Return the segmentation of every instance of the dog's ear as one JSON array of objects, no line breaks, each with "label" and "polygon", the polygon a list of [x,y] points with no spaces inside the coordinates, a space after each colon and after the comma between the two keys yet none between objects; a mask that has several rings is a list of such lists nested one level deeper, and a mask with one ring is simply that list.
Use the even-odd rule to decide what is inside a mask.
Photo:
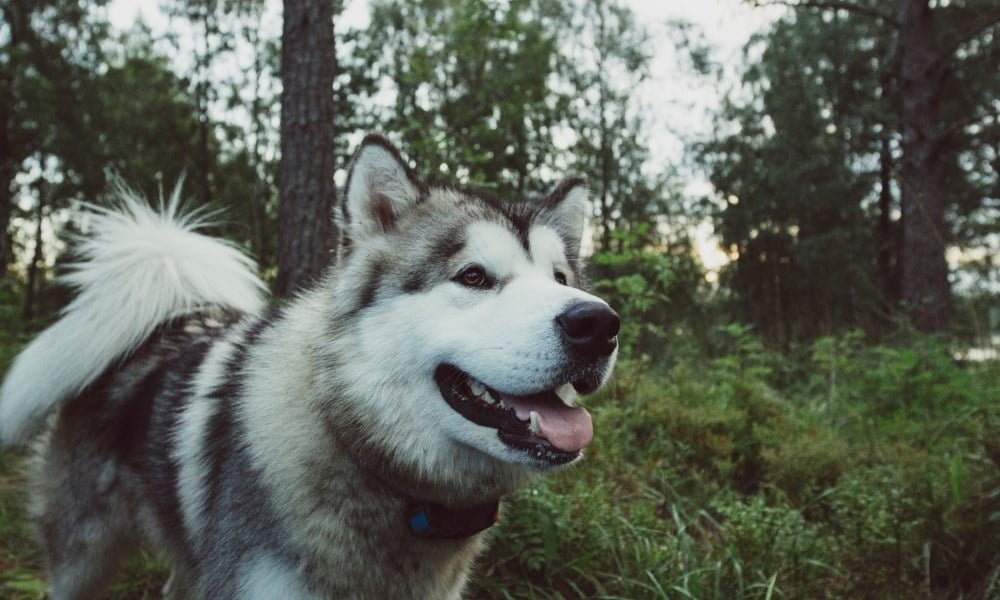
[{"label": "dog's ear", "polygon": [[552,227],[559,233],[563,240],[567,256],[572,257],[578,256],[586,219],[589,191],[586,179],[582,177],[571,177],[564,180],[547,196],[542,200],[543,204],[540,214],[539,221]]},{"label": "dog's ear", "polygon": [[357,242],[392,230],[399,216],[419,201],[422,195],[422,185],[394,145],[381,135],[369,134],[362,142],[351,162],[344,194],[340,207],[339,221],[346,240]]}]

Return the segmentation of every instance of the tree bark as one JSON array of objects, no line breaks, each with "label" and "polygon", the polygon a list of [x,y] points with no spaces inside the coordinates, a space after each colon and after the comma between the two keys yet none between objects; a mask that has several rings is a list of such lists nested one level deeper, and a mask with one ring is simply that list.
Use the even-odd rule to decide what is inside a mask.
[{"label": "tree bark", "polygon": [[210,117],[208,113],[208,76],[208,68],[211,58],[210,41],[210,17],[209,12],[214,9],[207,4],[199,7],[202,29],[202,45],[200,53],[196,51],[196,63],[195,70],[199,79],[195,87],[198,115],[199,143],[198,172],[199,198],[202,205],[207,205],[212,201],[211,178],[210,180],[211,160],[209,143],[210,131]]},{"label": "tree bark", "polygon": [[893,165],[890,147],[890,139],[884,135],[880,141],[879,158],[880,162],[879,219],[876,237],[877,243],[877,264],[882,292],[887,303],[894,307],[898,307],[898,289],[896,273],[893,257],[896,245],[893,233],[891,214],[892,206],[892,197],[891,188]]},{"label": "tree bark", "polygon": [[598,2],[596,7],[598,12],[598,37],[597,41],[599,56],[598,60],[599,98],[598,107],[599,115],[600,155],[601,189],[599,199],[599,215],[601,227],[601,251],[606,252],[611,251],[612,234],[611,229],[611,209],[609,197],[609,189],[611,177],[611,160],[610,133],[606,115],[608,90],[607,78],[609,74],[605,66],[607,59],[607,44],[605,4]]},{"label": "tree bark", "polygon": [[11,119],[12,113],[8,97],[10,78],[3,75],[0,79],[0,121],[0,279],[6,277],[8,267],[13,257],[11,238],[9,229],[12,210],[13,196],[11,188],[16,171],[15,161],[10,136]]},{"label": "tree bark", "polygon": [[943,171],[939,154],[941,136],[939,120],[939,107],[943,84],[943,70],[935,34],[934,17],[927,0],[899,0],[901,90],[902,100],[902,136],[901,195],[903,218],[902,257],[902,298],[912,324],[921,331],[942,332],[950,327],[952,312],[951,297],[945,253],[947,235],[944,220],[944,198]]},{"label": "tree bark", "polygon": [[0,278],[6,277],[9,265],[13,260],[13,247],[10,226],[13,209],[14,196],[11,189],[19,166],[14,146],[17,123],[14,112],[16,98],[14,88],[14,75],[19,67],[16,62],[20,53],[18,48],[22,42],[25,17],[16,4],[0,4],[0,18],[9,24],[8,63],[0,72]]},{"label": "tree bark", "polygon": [[27,284],[22,313],[24,321],[31,321],[35,315],[35,302],[39,265],[43,257],[42,238],[42,230],[46,200],[46,186],[44,180],[40,180],[37,185],[38,195],[38,202],[36,216],[36,226],[34,238],[35,247],[28,271]]},{"label": "tree bark", "polygon": [[334,182],[334,106],[333,89],[334,75],[332,3],[327,0],[284,0],[281,67],[282,83],[281,106],[281,138],[278,270],[277,293],[287,297],[317,276],[326,265],[336,241],[332,220],[332,209],[336,194]]},{"label": "tree bark", "polygon": [[254,186],[254,196],[251,200],[252,227],[256,230],[252,232],[252,246],[259,265],[263,269],[270,267],[272,258],[269,252],[269,241],[271,232],[267,231],[267,204],[270,193],[270,187],[268,179],[268,169],[263,154],[262,137],[266,134],[262,114],[264,110],[261,89],[263,79],[265,50],[262,46],[259,28],[262,24],[261,8],[255,13],[255,24],[246,32],[254,48],[253,87],[253,97],[251,107],[251,127],[253,138],[252,155],[256,180]]}]

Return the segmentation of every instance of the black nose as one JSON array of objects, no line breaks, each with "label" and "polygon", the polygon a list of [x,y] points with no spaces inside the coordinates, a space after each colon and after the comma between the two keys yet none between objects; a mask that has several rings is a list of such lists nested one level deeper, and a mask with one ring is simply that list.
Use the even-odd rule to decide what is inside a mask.
[{"label": "black nose", "polygon": [[591,357],[601,357],[610,355],[616,347],[617,343],[616,337],[620,328],[620,318],[612,309],[603,303],[593,302],[577,302],[572,304],[555,319],[562,331],[563,336],[573,350]]}]

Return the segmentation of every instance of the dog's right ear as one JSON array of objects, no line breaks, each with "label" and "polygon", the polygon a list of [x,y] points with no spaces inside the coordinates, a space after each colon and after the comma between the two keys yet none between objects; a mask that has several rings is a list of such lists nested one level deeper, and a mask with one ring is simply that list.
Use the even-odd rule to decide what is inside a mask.
[{"label": "dog's right ear", "polygon": [[540,215],[540,221],[554,228],[562,238],[567,256],[574,258],[578,257],[585,226],[587,206],[589,199],[589,191],[586,179],[579,176],[566,178],[547,196],[542,201],[542,209]]},{"label": "dog's right ear", "polygon": [[353,157],[349,171],[343,199],[340,205],[339,223],[346,241],[358,242],[391,231],[400,216],[422,198],[423,186],[394,145],[381,135],[369,134],[364,139]]}]

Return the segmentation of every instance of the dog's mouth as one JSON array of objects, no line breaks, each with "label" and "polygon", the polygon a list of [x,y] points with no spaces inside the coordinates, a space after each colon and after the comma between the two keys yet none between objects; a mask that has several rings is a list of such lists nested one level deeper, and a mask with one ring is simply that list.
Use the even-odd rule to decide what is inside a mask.
[{"label": "dog's mouth", "polygon": [[583,408],[575,405],[576,390],[568,383],[553,389],[526,395],[507,394],[493,389],[452,365],[440,365],[435,372],[435,379],[443,397],[454,410],[468,420],[479,425],[497,429],[499,439],[510,447],[527,452],[537,459],[555,465],[565,464],[574,460],[593,437],[591,415]]}]

